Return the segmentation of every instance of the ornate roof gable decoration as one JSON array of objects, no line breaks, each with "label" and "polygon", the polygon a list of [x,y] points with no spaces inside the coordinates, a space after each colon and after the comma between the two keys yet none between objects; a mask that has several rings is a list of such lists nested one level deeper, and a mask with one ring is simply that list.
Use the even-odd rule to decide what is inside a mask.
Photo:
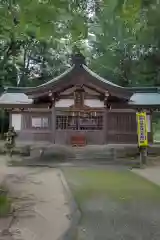
[{"label": "ornate roof gable decoration", "polygon": [[86,61],[84,56],[81,52],[79,48],[76,46],[74,47],[72,52],[73,52],[71,56],[72,62],[73,65],[78,66],[86,65]]}]

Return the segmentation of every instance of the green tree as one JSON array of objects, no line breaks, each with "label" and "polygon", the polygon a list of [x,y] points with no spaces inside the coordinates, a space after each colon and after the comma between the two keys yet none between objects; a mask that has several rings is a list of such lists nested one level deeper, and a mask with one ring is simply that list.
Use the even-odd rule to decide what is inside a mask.
[{"label": "green tree", "polygon": [[[26,85],[25,81],[33,70],[31,67],[33,58],[33,53],[37,52],[37,48],[41,56],[40,66],[36,69],[41,68],[40,75],[48,73],[47,63],[49,55],[45,56],[48,46],[50,46],[50,41],[51,39],[53,44],[52,49],[56,46],[56,50],[61,44],[62,37],[66,42],[68,39],[68,45],[71,45],[73,42],[80,41],[86,37],[86,29],[85,25],[86,13],[85,9],[86,5],[86,1],[56,1],[50,0],[46,1],[32,0],[2,0],[0,4],[0,29],[1,33],[0,50],[0,84],[2,85],[11,83],[15,85],[15,77],[17,80],[17,84]],[[51,54],[52,58],[53,54]]]},{"label": "green tree", "polygon": [[147,85],[159,85],[160,81],[159,66],[159,24],[158,26],[159,18],[159,1],[142,1],[138,0],[112,1],[108,0],[108,1],[103,0],[98,6],[98,11],[95,10],[94,19],[91,21],[89,31],[91,35],[90,43],[92,47],[92,54],[91,67],[104,77],[112,79],[119,84],[124,86]]},{"label": "green tree", "polygon": [[145,0],[75,0],[58,1],[50,0],[1,0],[0,5],[0,85],[28,86],[35,85],[45,82],[50,78],[58,75],[70,66],[69,58],[72,48],[75,44],[80,47],[87,57],[87,61],[90,67],[102,76],[124,86],[147,85],[160,85],[160,53],[159,14],[160,6],[159,1],[155,0],[151,1]]}]

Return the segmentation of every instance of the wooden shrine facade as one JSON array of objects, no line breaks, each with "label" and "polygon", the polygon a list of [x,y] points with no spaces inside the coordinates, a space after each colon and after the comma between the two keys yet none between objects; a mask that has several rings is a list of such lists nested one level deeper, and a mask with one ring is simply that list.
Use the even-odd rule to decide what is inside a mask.
[{"label": "wooden shrine facade", "polygon": [[57,144],[69,145],[73,144],[73,139],[77,137],[84,137],[86,144],[94,145],[114,143],[137,143],[136,124],[135,113],[130,111],[120,112],[112,110],[108,112],[99,109],[92,111],[86,113],[86,112],[58,110],[55,111],[55,115],[53,119],[53,111],[47,111],[43,110],[32,109],[28,111],[23,110],[23,112],[14,110],[10,113],[12,126],[14,126],[18,134],[18,140],[27,141],[48,141]]},{"label": "wooden shrine facade", "polygon": [[[124,88],[102,78],[93,72],[82,62],[75,62],[71,68],[58,77],[42,85],[32,88],[7,88],[0,98],[0,106],[10,112],[10,125],[13,125],[18,134],[18,140],[25,141],[43,141],[51,142],[55,144],[72,145],[77,143],[82,144],[99,145],[112,143],[115,144],[121,143],[126,144],[137,143],[136,109],[140,107],[144,108],[144,106],[136,105],[132,99],[134,93],[132,89]],[[152,142],[152,132],[150,107],[147,111],[148,127],[148,133],[150,141]]]}]

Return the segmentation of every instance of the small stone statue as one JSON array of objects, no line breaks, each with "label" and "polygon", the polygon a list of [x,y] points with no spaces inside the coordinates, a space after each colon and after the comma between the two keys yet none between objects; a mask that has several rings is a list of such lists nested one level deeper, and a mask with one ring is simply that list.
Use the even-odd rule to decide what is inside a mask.
[{"label": "small stone statue", "polygon": [[5,133],[6,140],[5,142],[5,146],[7,150],[7,152],[8,152],[11,157],[12,155],[12,153],[15,146],[15,138],[17,135],[17,134],[14,129],[14,127],[10,127],[7,133]]}]

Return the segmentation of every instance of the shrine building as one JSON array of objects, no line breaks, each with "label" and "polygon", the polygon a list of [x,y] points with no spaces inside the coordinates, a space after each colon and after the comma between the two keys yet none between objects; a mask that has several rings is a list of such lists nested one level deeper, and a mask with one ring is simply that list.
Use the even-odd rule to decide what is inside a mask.
[{"label": "shrine building", "polygon": [[0,97],[0,107],[9,111],[10,119],[10,126],[14,126],[15,130],[18,134],[18,141],[43,142],[50,142],[54,144],[71,145],[78,143],[92,145],[115,144],[128,144],[137,143],[136,111],[143,109],[147,112],[148,136],[151,144],[153,140],[152,121],[152,111],[156,106],[160,104],[160,98],[159,89],[155,87],[151,88],[125,88],[115,84],[107,79],[101,77],[88,68],[82,55],[78,54],[73,57],[73,64],[69,69],[59,76],[43,84],[36,87],[17,88],[11,87],[6,87],[4,92]]}]

